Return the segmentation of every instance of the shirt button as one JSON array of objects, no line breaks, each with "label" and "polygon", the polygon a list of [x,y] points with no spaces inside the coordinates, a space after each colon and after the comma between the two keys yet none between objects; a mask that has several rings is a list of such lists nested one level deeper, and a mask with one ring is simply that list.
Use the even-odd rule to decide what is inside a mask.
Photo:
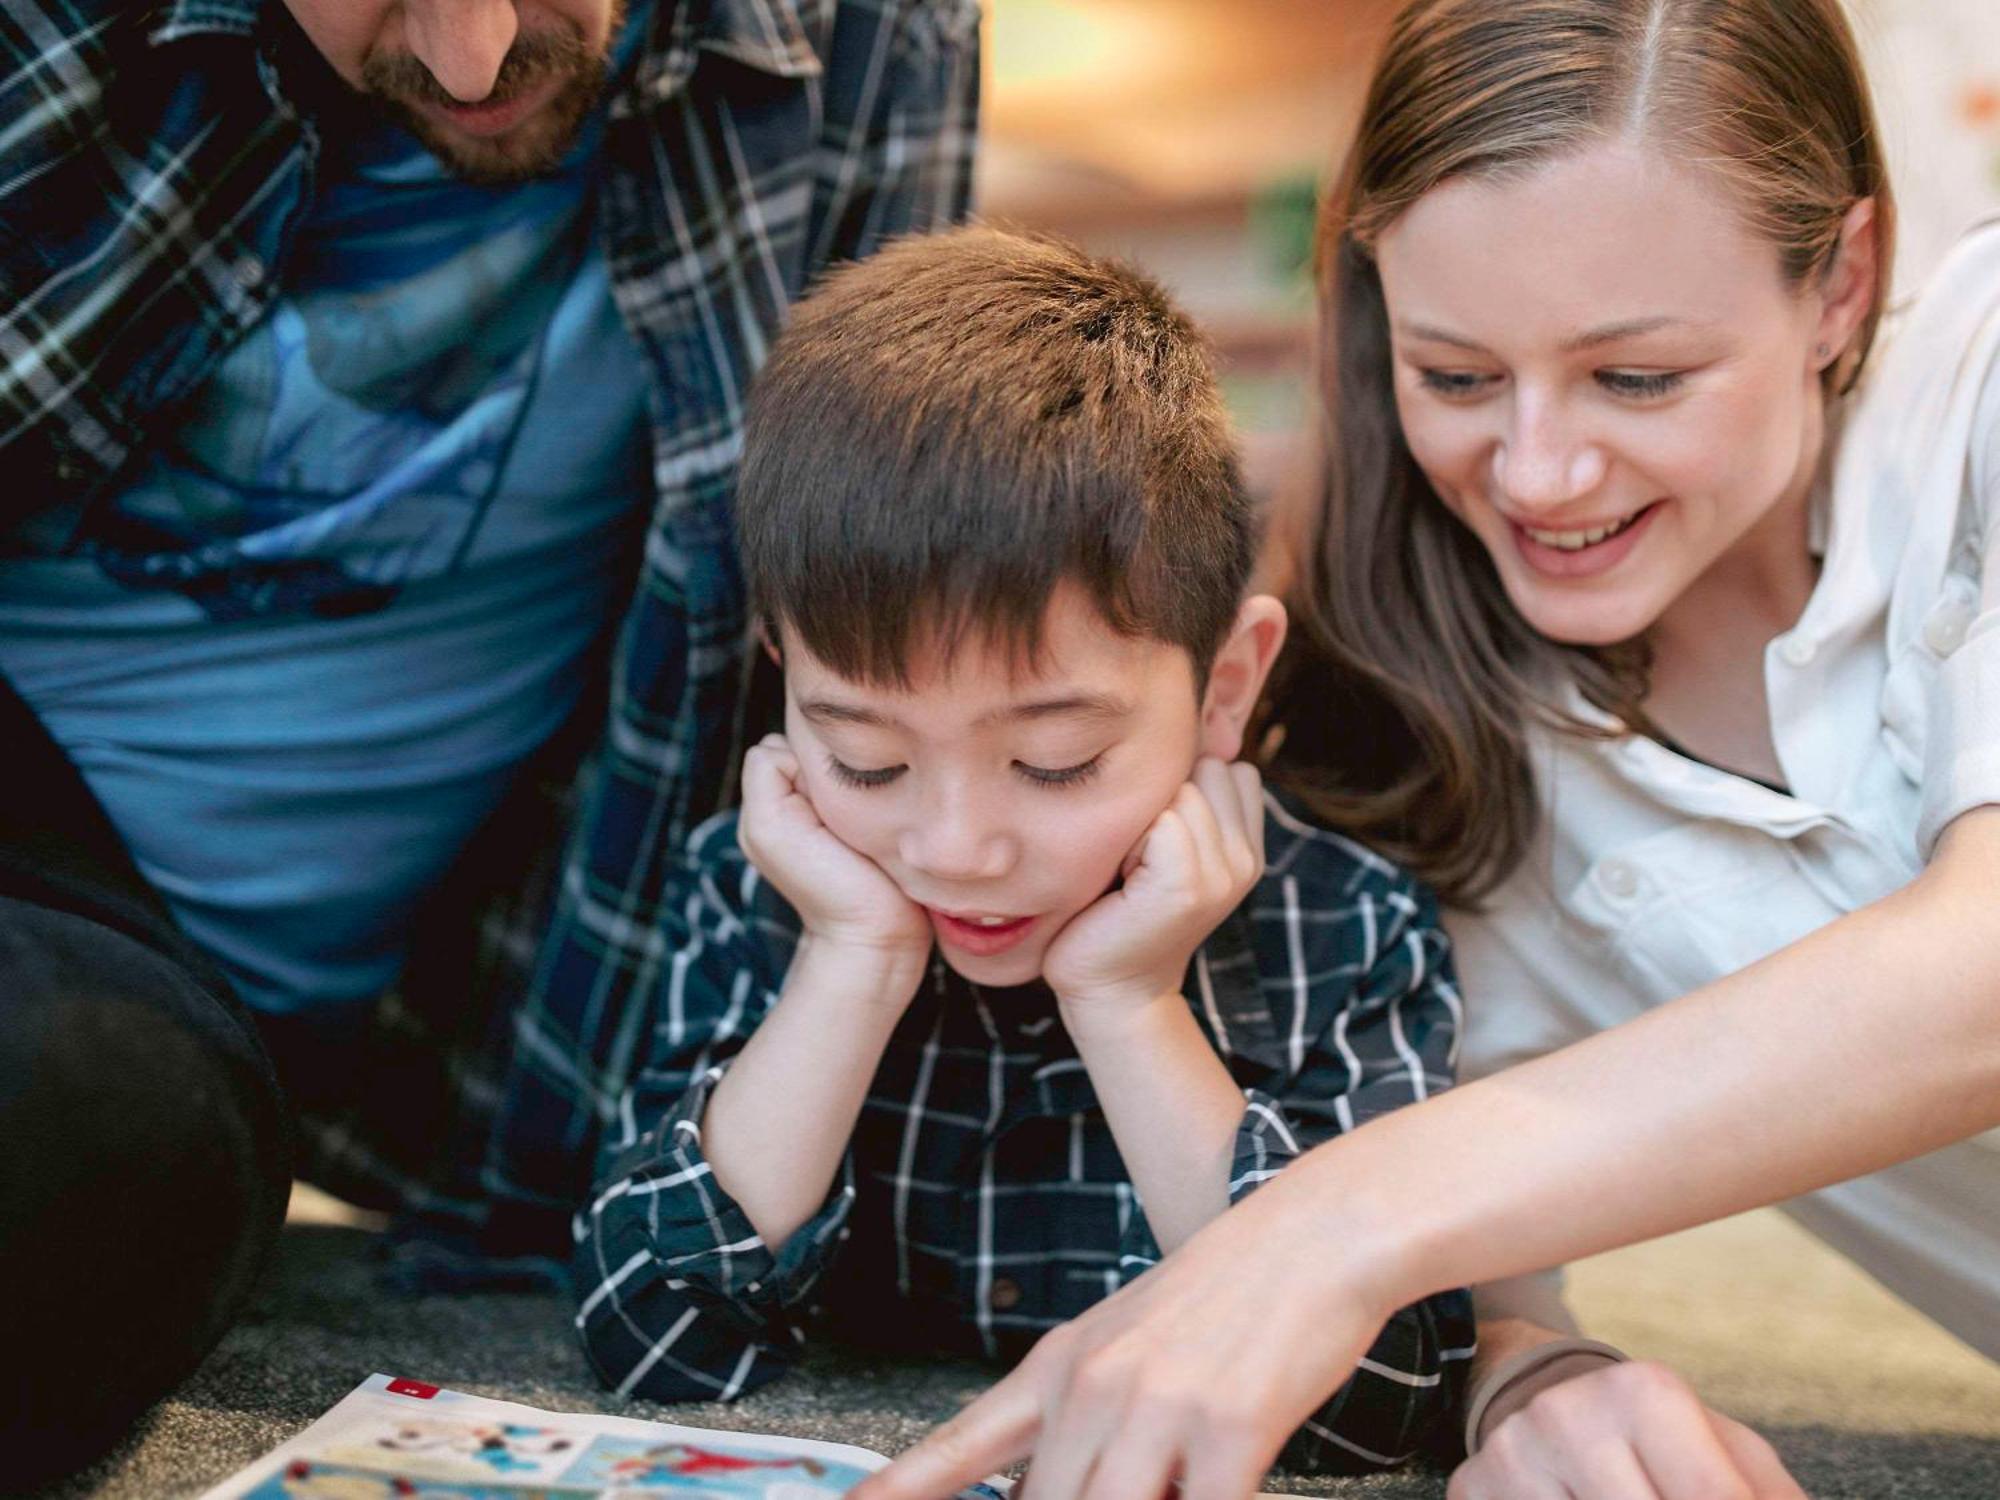
[{"label": "shirt button", "polygon": [[1780,654],[1784,661],[1795,667],[1804,667],[1812,662],[1817,652],[1817,644],[1807,636],[1791,635],[1786,637],[1780,648]]},{"label": "shirt button", "polygon": [[1017,1283],[1009,1279],[999,1278],[990,1285],[988,1296],[989,1306],[995,1311],[1006,1312],[1016,1307],[1022,1299],[1022,1290]]},{"label": "shirt button", "polygon": [[1616,901],[1628,901],[1639,892],[1639,876],[1630,864],[1621,860],[1611,860],[1603,864],[1597,876],[1604,893]]},{"label": "shirt button", "polygon": [[1923,626],[1923,637],[1927,646],[1939,657],[1949,656],[1961,645],[1976,615],[1977,606],[1968,601],[1954,597],[1945,597],[1932,608]]},{"label": "shirt button", "polygon": [[261,260],[253,256],[246,256],[237,262],[233,269],[234,278],[240,287],[246,290],[253,290],[262,285],[266,276],[266,269]]}]

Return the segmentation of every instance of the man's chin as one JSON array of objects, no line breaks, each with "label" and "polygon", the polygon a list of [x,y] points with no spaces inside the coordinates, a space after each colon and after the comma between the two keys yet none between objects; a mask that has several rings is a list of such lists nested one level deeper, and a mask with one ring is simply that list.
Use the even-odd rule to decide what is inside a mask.
[{"label": "man's chin", "polygon": [[434,111],[396,101],[390,107],[400,122],[457,178],[478,185],[504,186],[546,177],[558,169],[572,149],[595,98],[595,89],[566,89],[506,128],[492,131],[458,125]]}]

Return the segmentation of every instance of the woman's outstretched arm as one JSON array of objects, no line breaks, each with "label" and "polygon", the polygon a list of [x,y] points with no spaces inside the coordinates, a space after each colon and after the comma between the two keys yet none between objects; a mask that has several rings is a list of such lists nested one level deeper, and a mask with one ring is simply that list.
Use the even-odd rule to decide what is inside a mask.
[{"label": "woman's outstretched arm", "polygon": [[1019,1370],[856,1493],[857,1500],[932,1500],[1021,1457],[1074,1480],[1033,1500],[1158,1500],[1128,1491],[1123,1475],[1179,1471],[1185,1500],[1239,1500],[1253,1491],[1287,1434],[1348,1372],[1391,1310],[1432,1292],[1560,1263],[1860,1176],[2000,1124],[2000,807],[1985,806],[1957,818],[1918,880],[1757,963],[1614,1030],[1371,1124],[1308,1155],[1252,1199],[1213,1222],[1147,1276],[1041,1342]]}]

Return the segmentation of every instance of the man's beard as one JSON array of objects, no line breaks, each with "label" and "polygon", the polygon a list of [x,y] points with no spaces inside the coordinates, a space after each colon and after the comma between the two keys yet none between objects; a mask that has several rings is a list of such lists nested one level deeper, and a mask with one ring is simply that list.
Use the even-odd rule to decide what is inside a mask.
[{"label": "man's beard", "polygon": [[573,26],[522,32],[512,44],[482,105],[501,105],[561,80],[549,100],[500,136],[482,137],[450,129],[419,106],[429,105],[447,109],[462,103],[442,87],[421,60],[407,52],[371,55],[362,66],[363,93],[417,137],[454,175],[473,183],[499,185],[520,182],[551,173],[569,152],[583,123],[604,92],[608,70],[607,51],[621,30],[624,5],[612,6],[605,51],[593,51]]}]

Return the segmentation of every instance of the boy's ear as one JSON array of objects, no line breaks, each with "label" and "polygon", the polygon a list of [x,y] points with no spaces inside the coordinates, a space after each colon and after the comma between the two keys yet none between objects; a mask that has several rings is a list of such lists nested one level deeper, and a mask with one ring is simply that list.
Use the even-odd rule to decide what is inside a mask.
[{"label": "boy's ear", "polygon": [[1228,635],[1213,660],[1201,708],[1200,753],[1229,762],[1240,758],[1246,727],[1286,635],[1287,616],[1283,605],[1271,595],[1261,594],[1249,597],[1241,605]]},{"label": "boy's ear", "polygon": [[760,616],[755,623],[755,633],[758,644],[773,663],[782,669],[783,663],[781,650],[766,618]]}]

